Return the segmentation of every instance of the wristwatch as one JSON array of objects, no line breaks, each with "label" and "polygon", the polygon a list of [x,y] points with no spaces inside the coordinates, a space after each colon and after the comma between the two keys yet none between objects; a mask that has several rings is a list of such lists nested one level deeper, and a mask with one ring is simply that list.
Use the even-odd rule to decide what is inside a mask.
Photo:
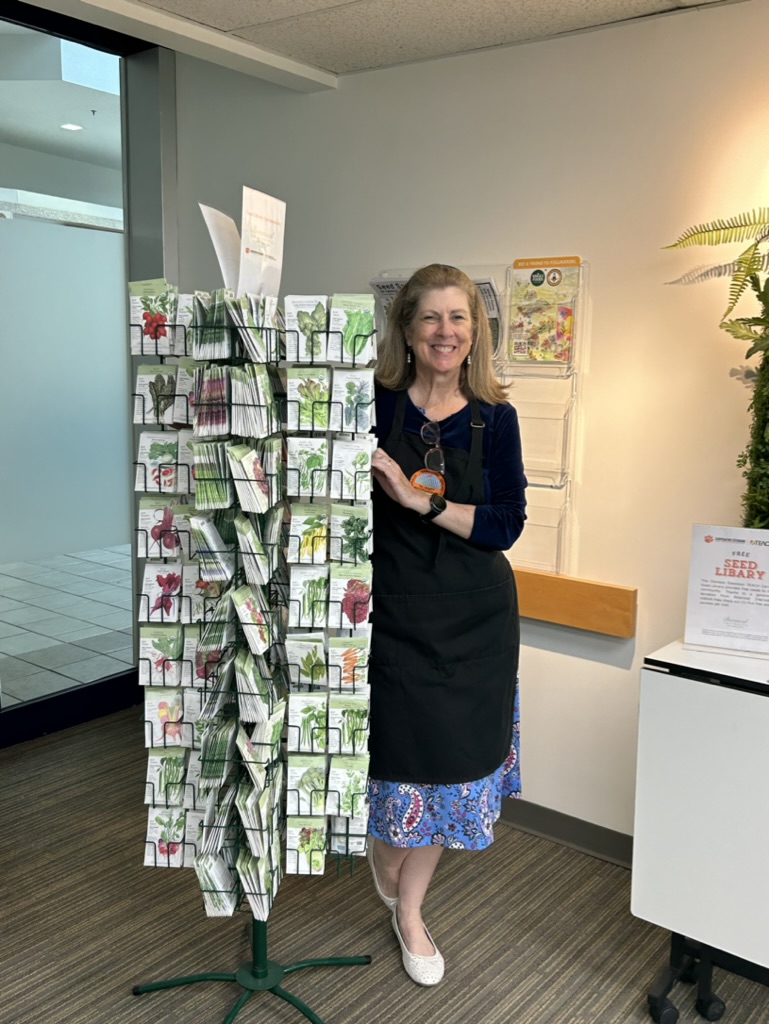
[{"label": "wristwatch", "polygon": [[430,505],[430,511],[420,516],[423,522],[428,522],[434,519],[446,510],[447,506],[447,501],[442,495],[435,493],[431,493],[429,501]]}]

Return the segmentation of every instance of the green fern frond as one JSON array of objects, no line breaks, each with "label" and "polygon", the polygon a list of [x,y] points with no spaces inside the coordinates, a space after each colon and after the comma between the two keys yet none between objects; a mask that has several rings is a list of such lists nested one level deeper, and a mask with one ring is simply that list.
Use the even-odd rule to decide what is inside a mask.
[{"label": "green fern frond", "polygon": [[736,268],[731,281],[729,293],[729,304],[723,315],[722,320],[729,315],[750,283],[751,278],[758,273],[761,263],[762,256],[759,247],[759,243],[757,240],[736,259]]},{"label": "green fern frond", "polygon": [[769,207],[763,207],[752,212],[738,215],[725,219],[719,219],[687,229],[676,241],[664,248],[681,248],[697,245],[718,245],[731,242],[737,242],[753,239],[765,240],[769,231]]},{"label": "green fern frond", "polygon": [[766,336],[764,331],[756,331],[752,329],[750,322],[759,318],[740,318],[721,322],[720,327],[731,336],[737,340],[746,341],[753,343],[760,340]]}]

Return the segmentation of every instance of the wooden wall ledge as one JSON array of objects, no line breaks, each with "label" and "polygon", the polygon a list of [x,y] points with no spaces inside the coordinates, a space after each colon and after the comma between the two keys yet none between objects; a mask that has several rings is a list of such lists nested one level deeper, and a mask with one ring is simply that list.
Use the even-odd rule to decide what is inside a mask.
[{"label": "wooden wall ledge", "polygon": [[520,616],[623,638],[630,638],[635,635],[637,611],[637,588],[597,582],[541,571],[514,567],[519,597]]}]

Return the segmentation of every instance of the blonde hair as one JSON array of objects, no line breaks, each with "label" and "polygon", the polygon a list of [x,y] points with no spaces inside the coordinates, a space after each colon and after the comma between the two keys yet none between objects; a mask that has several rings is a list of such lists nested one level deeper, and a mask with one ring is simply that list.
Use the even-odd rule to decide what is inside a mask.
[{"label": "blonde hair", "polygon": [[409,363],[407,357],[408,349],[405,332],[413,320],[422,297],[428,291],[453,287],[461,289],[467,295],[472,325],[472,358],[464,363],[461,370],[460,385],[464,394],[495,405],[507,401],[507,387],[500,383],[494,374],[491,331],[483,299],[477,286],[466,274],[457,268],[441,264],[431,264],[416,271],[400,290],[388,309],[387,324],[384,336],[379,342],[376,378],[381,385],[392,390],[402,390],[409,387],[415,377],[415,366]]}]

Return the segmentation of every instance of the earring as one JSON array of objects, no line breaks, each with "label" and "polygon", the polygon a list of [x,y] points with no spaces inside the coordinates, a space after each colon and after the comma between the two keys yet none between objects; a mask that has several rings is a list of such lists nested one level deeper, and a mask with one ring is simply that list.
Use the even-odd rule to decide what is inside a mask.
[{"label": "earring", "polygon": [[410,366],[412,362],[412,352],[411,347],[408,347],[407,352],[407,364]]},{"label": "earring", "polygon": [[471,366],[472,362],[471,354],[469,353],[468,352],[467,361],[467,365],[468,367]]}]

